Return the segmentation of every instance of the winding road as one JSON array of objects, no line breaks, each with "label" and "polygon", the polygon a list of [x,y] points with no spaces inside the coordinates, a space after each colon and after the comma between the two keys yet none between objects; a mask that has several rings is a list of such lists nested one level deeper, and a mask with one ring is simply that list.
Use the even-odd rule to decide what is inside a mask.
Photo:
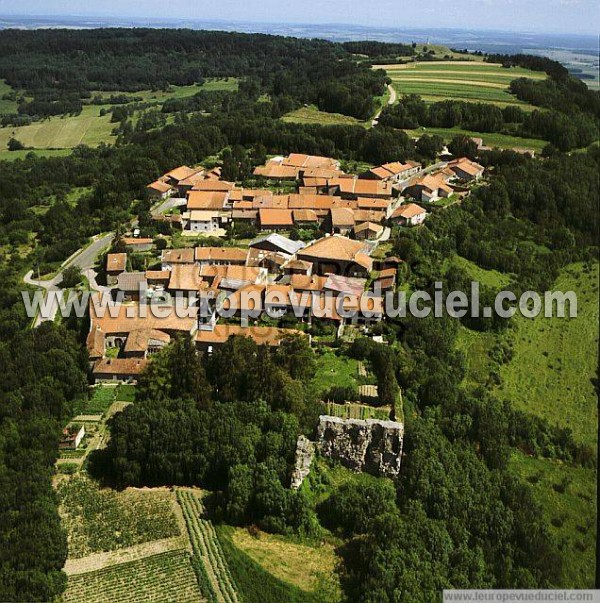
[{"label": "winding road", "polygon": [[[62,282],[64,269],[74,266],[80,269],[83,275],[88,279],[91,289],[95,291],[106,291],[109,289],[97,284],[96,279],[97,274],[93,268],[100,253],[110,245],[115,235],[114,233],[109,233],[104,235],[94,237],[91,243],[76,252],[62,264],[60,270],[54,278],[49,280],[37,280],[33,278],[33,270],[29,271],[24,277],[24,282],[29,285],[43,289],[47,292],[60,290],[60,283]],[[58,303],[56,295],[51,295],[51,307],[43,318],[39,312],[33,323],[33,328],[37,327],[42,322],[55,319],[58,308]]]}]

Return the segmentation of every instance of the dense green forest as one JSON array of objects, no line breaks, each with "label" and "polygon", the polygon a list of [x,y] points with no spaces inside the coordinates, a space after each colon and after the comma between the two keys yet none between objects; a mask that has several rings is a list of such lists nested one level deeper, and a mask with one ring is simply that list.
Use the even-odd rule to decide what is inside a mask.
[{"label": "dense green forest", "polygon": [[315,103],[322,109],[366,119],[375,111],[373,95],[383,94],[385,72],[374,72],[366,65],[358,65],[341,45],[319,40],[305,40],[264,35],[181,30],[175,35],[172,30],[142,29],[103,29],[77,32],[68,30],[28,31],[4,30],[0,32],[0,77],[14,88],[33,96],[33,100],[19,102],[19,114],[40,117],[81,111],[81,99],[90,98],[92,91],[119,91],[160,90],[172,85],[188,85],[202,82],[209,77],[242,76],[256,81],[259,90],[277,97],[288,97],[292,103]]},{"label": "dense green forest", "polygon": [[[378,127],[299,125],[277,119],[303,102],[364,119],[372,113],[386,77],[350,60],[350,52],[382,57],[402,50],[364,43],[348,45],[256,35],[150,30],[100,30],[92,31],[0,32],[0,77],[34,99],[19,103],[20,114],[34,117],[74,110],[97,91],[133,91],[201,81],[206,77],[235,76],[243,78],[239,92],[203,92],[190,99],[172,101],[139,121],[115,97],[111,110],[120,131],[116,146],[80,147],[67,157],[27,158],[1,164],[0,189],[0,364],[5,371],[0,393],[0,531],[4,545],[0,558],[0,600],[45,601],[64,590],[66,545],[51,484],[60,426],[86,391],[86,360],[78,323],[29,331],[19,293],[23,274],[35,264],[49,271],[95,233],[116,229],[133,216],[147,217],[144,186],[174,165],[195,164],[220,153],[231,175],[242,182],[269,153],[306,152],[373,164],[435,155],[441,143],[432,137],[416,143],[398,129],[426,125],[477,127],[481,131],[529,132],[553,143],[545,159],[534,159],[511,152],[478,152],[471,142],[458,138],[450,148],[475,156],[489,170],[489,184],[477,189],[467,201],[431,215],[424,227],[393,237],[393,252],[403,259],[407,287],[430,289],[441,279],[453,289],[464,288],[470,276],[458,268],[442,271],[445,259],[455,252],[483,267],[510,273],[512,290],[547,289],[566,264],[597,259],[599,147],[572,154],[563,152],[597,139],[598,93],[586,93],[556,63],[529,57],[501,57],[502,61],[548,72],[551,78],[544,83],[513,82],[514,93],[541,108],[528,115],[518,109],[451,103],[426,104],[413,96],[384,111]],[[314,369],[310,348],[294,339],[274,352],[235,338],[209,359],[195,355],[184,338],[160,354],[140,382],[135,403],[113,419],[110,447],[93,459],[92,470],[112,485],[194,484],[222,490],[221,517],[236,524],[256,523],[268,530],[314,537],[325,527],[344,537],[342,581],[347,600],[372,603],[433,601],[442,587],[524,587],[562,585],[562,553],[551,537],[527,484],[507,471],[509,453],[517,449],[577,466],[595,466],[595,450],[576,441],[570,432],[519,410],[481,390],[466,393],[460,386],[466,365],[455,344],[460,323],[450,318],[431,320],[395,319],[375,327],[391,344],[383,348],[360,340],[341,352],[374,364],[384,398],[394,401],[399,385],[403,390],[406,424],[405,461],[398,484],[335,489],[327,504],[315,505],[309,492],[290,492],[287,488],[297,433],[311,433],[319,407],[308,383]],[[510,321],[480,318],[461,321],[472,330],[497,333],[510,328]],[[484,306],[496,291],[483,287],[481,302]],[[168,126],[156,114],[172,116]],[[318,490],[318,474],[308,486]]]}]

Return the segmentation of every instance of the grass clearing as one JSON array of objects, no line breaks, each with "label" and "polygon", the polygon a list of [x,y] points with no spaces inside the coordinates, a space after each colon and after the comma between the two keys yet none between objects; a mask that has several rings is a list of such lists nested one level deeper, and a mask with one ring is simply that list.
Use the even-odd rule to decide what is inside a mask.
[{"label": "grass clearing", "polygon": [[115,400],[121,402],[133,402],[135,398],[135,394],[136,386],[129,384],[119,384],[115,396]]},{"label": "grass clearing", "polygon": [[456,254],[451,260],[451,264],[465,271],[472,280],[480,283],[481,285],[496,289],[504,288],[508,286],[511,279],[509,275],[496,270],[490,270],[479,267],[476,263]]},{"label": "grass clearing", "polygon": [[516,407],[543,417],[552,423],[571,428],[576,439],[589,444],[597,445],[597,399],[593,381],[597,378],[598,356],[598,262],[590,266],[575,264],[563,269],[553,288],[554,291],[574,291],[577,296],[578,314],[576,318],[547,318],[540,316],[532,320],[519,316],[514,319],[513,359],[500,369],[502,384],[495,393],[499,397],[507,399]]},{"label": "grass clearing", "polygon": [[321,111],[313,105],[309,105],[295,110],[282,117],[283,122],[296,123],[314,125],[366,125],[366,122],[363,122],[353,117],[340,114]]},{"label": "grass clearing", "polygon": [[436,134],[440,136],[447,142],[457,135],[462,135],[481,138],[485,146],[511,149],[511,148],[530,149],[539,154],[548,143],[545,140],[519,137],[496,133],[484,133],[457,128],[437,128],[421,127],[414,130],[404,130],[410,137],[419,137],[423,134],[427,134],[432,135]]},{"label": "grass clearing", "polygon": [[254,535],[249,533],[247,529],[237,527],[232,533],[232,542],[239,549],[243,551],[254,561],[266,571],[280,580],[293,585],[307,592],[313,592],[321,590],[325,584],[329,583],[329,591],[334,592],[339,589],[339,583],[335,572],[335,568],[338,560],[332,545],[327,543],[322,543],[316,546],[311,546],[292,541],[288,538],[259,531]]},{"label": "grass clearing", "polygon": [[180,550],[167,552],[131,562],[116,565],[96,571],[70,576],[68,580],[67,590],[59,600],[62,603],[145,603],[149,601],[164,603],[197,603],[201,600],[197,582],[187,551]]},{"label": "grass clearing", "polygon": [[156,540],[180,536],[179,526],[174,511],[175,502],[173,494],[166,490],[139,490],[130,488],[120,492],[107,488],[100,488],[97,483],[84,475],[79,475],[61,483],[58,491],[62,521],[68,533],[69,558],[75,559],[84,557],[93,553],[112,551]]},{"label": "grass clearing", "polygon": [[593,588],[595,572],[596,504],[596,473],[594,469],[570,466],[554,460],[529,457],[516,451],[511,457],[510,468],[513,472],[531,485],[536,499],[541,506],[551,532],[558,542],[564,566],[564,575],[560,585],[569,588]]},{"label": "grass clearing", "polygon": [[17,112],[17,102],[13,100],[4,99],[3,97],[13,92],[12,87],[6,83],[4,79],[0,79],[0,115],[7,114],[13,114]]},{"label": "grass clearing", "polygon": [[323,584],[314,592],[302,590],[295,585],[285,582],[269,572],[246,552],[234,544],[235,529],[231,526],[217,525],[216,531],[221,546],[242,600],[246,603],[315,603],[332,603],[340,600],[337,591],[333,593],[327,591],[327,585]]},{"label": "grass clearing", "polygon": [[95,415],[103,415],[108,410],[115,399],[115,394],[118,388],[100,385],[90,389],[90,397],[85,406],[80,414]]},{"label": "grass clearing", "polygon": [[341,355],[336,354],[335,350],[326,349],[318,354],[316,359],[317,363],[317,370],[315,376],[312,381],[313,385],[320,394],[324,393],[334,386],[345,387],[353,387],[358,386],[357,378],[358,374],[358,361],[354,359]]}]

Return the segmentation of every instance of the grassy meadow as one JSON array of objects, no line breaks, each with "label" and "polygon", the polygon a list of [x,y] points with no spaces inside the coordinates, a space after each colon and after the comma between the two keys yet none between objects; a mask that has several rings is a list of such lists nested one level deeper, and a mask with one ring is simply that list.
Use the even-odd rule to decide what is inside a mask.
[{"label": "grassy meadow", "polygon": [[[578,318],[534,318],[516,317],[508,334],[482,333],[461,328],[456,346],[466,357],[466,374],[463,384],[466,388],[487,387],[498,397],[509,400],[513,406],[546,419],[551,423],[570,428],[578,441],[597,446],[597,399],[593,380],[597,378],[598,354],[598,263],[588,266],[579,263],[568,266],[562,270],[552,289],[565,292],[571,290],[577,294]],[[542,508],[550,530],[559,544],[564,562],[564,576],[561,582],[565,587],[589,588],[593,585],[595,561],[596,469],[572,466],[556,460],[529,457],[515,450],[509,468],[532,486],[535,498]],[[466,260],[458,259],[471,274],[478,274],[481,281],[495,286],[507,280],[507,275],[481,269]],[[508,363],[499,366],[488,355],[497,342],[510,342],[512,357]],[[489,380],[492,372],[499,372],[500,384]]]},{"label": "grassy meadow", "polygon": [[516,451],[511,458],[510,469],[530,485],[547,521],[550,531],[558,543],[563,559],[563,577],[561,584],[568,588],[593,588],[595,568],[596,508],[596,473],[594,469],[570,466],[555,460],[529,457]]},{"label": "grassy meadow", "polygon": [[364,125],[366,124],[353,117],[340,114],[321,111],[313,105],[309,105],[295,110],[282,117],[283,122],[296,123],[314,125]]},{"label": "grassy meadow", "polygon": [[[54,116],[25,126],[0,128],[0,160],[12,160],[25,157],[32,149],[37,154],[47,156],[66,155],[75,147],[82,144],[95,148],[102,143],[112,144],[116,137],[111,133],[117,124],[111,122],[111,114],[100,115],[101,110],[109,108],[109,105],[84,105],[81,115],[71,116]],[[125,94],[132,98],[141,98],[141,102],[159,106],[170,98],[183,98],[192,96],[202,90],[213,91],[221,90],[236,91],[238,87],[238,78],[210,79],[202,85],[180,86],[171,86],[168,91],[143,91]],[[4,81],[0,81],[0,113],[16,113],[16,103],[12,101],[2,100],[2,96],[12,90]],[[14,137],[26,146],[26,150],[11,152],[7,150],[8,141]],[[92,96],[99,95],[106,98],[122,93],[116,91],[109,92],[93,92]]]},{"label": "grassy meadow", "polygon": [[496,393],[500,397],[509,399],[516,407],[541,416],[562,426],[571,428],[577,440],[596,445],[597,436],[597,399],[593,381],[597,378],[598,356],[598,263],[589,268],[581,264],[574,264],[564,269],[552,289],[558,291],[574,291],[577,295],[578,314],[576,318],[546,318],[539,316],[534,319],[519,317],[515,322],[512,361],[500,369],[502,382]]}]

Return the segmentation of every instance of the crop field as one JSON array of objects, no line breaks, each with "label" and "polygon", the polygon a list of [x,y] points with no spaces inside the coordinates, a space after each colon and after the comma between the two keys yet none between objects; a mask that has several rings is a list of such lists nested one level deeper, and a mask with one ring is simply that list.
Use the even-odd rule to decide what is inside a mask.
[{"label": "crop field", "polygon": [[112,566],[96,571],[69,576],[67,589],[61,598],[61,603],[196,603],[202,601],[194,572],[190,563],[189,553],[183,549],[163,553],[142,559]]},{"label": "crop field", "polygon": [[378,408],[362,404],[353,403],[339,404],[331,402],[325,402],[323,405],[325,413],[331,416],[335,416],[345,419],[361,419],[359,420],[371,419],[388,420],[390,416],[390,409],[383,407]]},{"label": "crop field", "polygon": [[95,553],[116,550],[151,541],[179,536],[180,530],[174,511],[174,501],[172,493],[166,491],[128,489],[120,492],[108,488],[102,489],[92,480],[83,475],[78,475],[61,483],[58,490],[62,522],[67,530],[69,547],[69,558],[76,559]]},{"label": "crop field", "polygon": [[291,112],[282,117],[283,121],[288,122],[313,125],[364,125],[366,124],[353,117],[340,114],[321,111],[316,107],[312,105],[310,106],[302,107]]},{"label": "crop field", "polygon": [[204,518],[205,511],[202,503],[196,492],[180,489],[177,492],[177,499],[182,509],[192,546],[193,553],[192,564],[197,575],[199,585],[203,595],[207,600],[217,603],[237,603],[238,599],[236,589],[212,522]]},{"label": "crop field", "polygon": [[399,94],[419,94],[424,100],[434,102],[450,99],[498,104],[500,106],[517,105],[527,109],[531,106],[519,100],[508,92],[509,82],[519,77],[528,77],[534,79],[544,79],[546,74],[515,67],[507,69],[498,64],[473,61],[441,61],[437,62],[414,62],[403,64],[374,66],[384,68],[392,80],[394,86]]},{"label": "crop field", "polygon": [[115,399],[115,394],[118,388],[100,385],[90,389],[89,399],[85,405],[83,414],[94,415],[102,415],[109,409]]},{"label": "crop field", "polygon": [[596,505],[596,471],[590,468],[574,467],[554,460],[534,458],[515,452],[510,460],[510,469],[530,484],[548,522],[551,532],[556,539],[562,552],[564,567],[564,579],[561,583],[567,588],[593,588],[595,569]]}]

